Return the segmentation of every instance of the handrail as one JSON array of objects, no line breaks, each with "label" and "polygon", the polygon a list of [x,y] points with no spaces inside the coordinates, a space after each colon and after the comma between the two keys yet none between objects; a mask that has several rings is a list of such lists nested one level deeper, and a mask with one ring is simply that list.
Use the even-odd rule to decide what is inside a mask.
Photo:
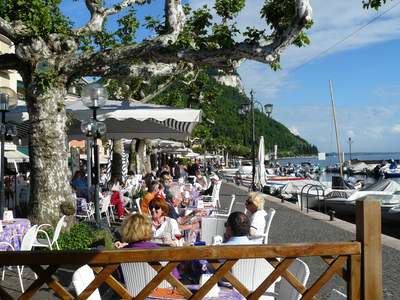
[{"label": "handrail", "polygon": [[[308,187],[308,189],[306,195],[306,202],[307,214],[309,211],[309,204],[308,199],[309,201],[310,190],[311,192],[313,188],[314,189],[317,191],[318,207],[319,212],[320,210],[320,204],[319,199],[320,201],[320,196],[319,191],[323,191],[322,192],[321,196],[324,198],[324,194],[325,192],[321,186],[313,184],[307,184],[303,186],[300,193],[300,203],[301,211],[303,211],[303,193],[304,189]],[[324,202],[324,210],[326,214],[326,202]]]},{"label": "handrail", "polygon": [[[5,266],[14,265],[25,265],[32,269],[39,276],[18,299],[30,299],[40,288],[45,283],[62,299],[85,299],[102,284],[106,283],[117,294],[124,299],[145,299],[162,280],[166,280],[188,299],[202,299],[212,287],[222,278],[228,280],[236,290],[248,299],[255,299],[262,295],[280,275],[284,278],[306,299],[317,299],[315,296],[318,292],[333,275],[340,275],[348,284],[348,290],[351,294],[350,299],[360,299],[360,281],[361,267],[360,263],[361,251],[361,242],[336,242],[332,243],[308,243],[286,244],[222,246],[182,247],[150,249],[129,249],[98,251],[20,251],[0,252],[0,264]],[[124,262],[146,262],[159,273],[142,290],[136,298],[121,284],[111,274]],[[178,280],[173,277],[170,272],[181,262],[200,259],[209,261],[214,267],[216,271],[205,285],[195,292],[190,291]],[[237,261],[241,259],[256,259],[264,258],[276,269],[267,276],[262,284],[253,291],[248,290],[230,271]],[[65,266],[81,266],[87,263],[96,272],[96,277],[77,298],[64,288],[54,275],[58,268]],[[302,285],[288,269],[295,257],[320,256],[327,267],[326,271],[308,288]],[[1,299],[13,299],[1,286],[0,295]],[[163,264],[159,262],[168,262]]]},{"label": "handrail", "polygon": [[238,245],[232,246],[228,245],[216,246],[179,247],[157,248],[150,251],[146,249],[93,250],[71,251],[20,251],[12,252],[0,251],[0,265],[5,265],[9,266],[18,265],[34,265],[57,264],[69,265],[73,264],[77,265],[84,264],[99,265],[107,263],[138,262],[147,262],[163,260],[174,261],[201,259],[239,259],[286,257],[314,256],[356,255],[361,253],[360,243],[356,242],[322,242],[318,243],[301,243],[279,244],[257,245]]}]

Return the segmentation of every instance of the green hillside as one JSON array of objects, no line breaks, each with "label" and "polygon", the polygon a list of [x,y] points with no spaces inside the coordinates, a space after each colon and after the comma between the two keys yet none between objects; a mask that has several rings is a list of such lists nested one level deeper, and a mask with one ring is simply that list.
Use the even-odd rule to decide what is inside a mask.
[{"label": "green hillside", "polygon": [[[250,156],[252,135],[251,126],[251,118],[250,114],[244,117],[240,116],[238,112],[240,106],[248,101],[247,96],[240,93],[238,89],[220,84],[212,77],[202,72],[192,84],[188,85],[180,83],[173,85],[167,90],[152,101],[152,103],[173,105],[179,107],[189,107],[203,109],[203,121],[194,130],[193,136],[201,138],[198,151],[204,151],[204,147],[208,151],[227,149],[232,155],[237,155]],[[285,126],[273,119],[273,115],[269,118],[256,109],[255,113],[256,135],[257,143],[260,136],[264,136],[266,150],[272,150],[274,144],[278,145],[278,157],[315,154],[318,152],[317,148],[300,137],[293,135]]]}]

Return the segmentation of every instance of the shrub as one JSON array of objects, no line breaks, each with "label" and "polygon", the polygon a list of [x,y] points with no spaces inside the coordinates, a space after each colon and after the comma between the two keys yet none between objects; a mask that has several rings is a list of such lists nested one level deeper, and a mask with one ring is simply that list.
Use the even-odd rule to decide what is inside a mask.
[{"label": "shrub", "polygon": [[58,242],[61,250],[80,250],[92,248],[97,247],[101,247],[107,249],[113,249],[113,242],[111,232],[108,230],[96,228],[93,224],[82,222],[80,222],[73,225],[69,232],[63,232],[60,236]]}]

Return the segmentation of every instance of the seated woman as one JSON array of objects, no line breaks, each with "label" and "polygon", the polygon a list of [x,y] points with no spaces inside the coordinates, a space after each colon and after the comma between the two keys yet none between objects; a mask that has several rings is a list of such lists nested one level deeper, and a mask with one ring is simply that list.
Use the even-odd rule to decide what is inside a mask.
[{"label": "seated woman", "polygon": [[248,198],[245,203],[246,210],[246,214],[250,220],[250,234],[251,236],[264,234],[265,226],[266,225],[265,218],[267,214],[264,209],[264,205],[265,201],[263,195],[257,192],[250,192]]},{"label": "seated woman", "polygon": [[172,246],[177,246],[175,235],[181,235],[177,221],[167,216],[169,211],[169,207],[165,200],[161,198],[156,196],[149,204],[149,211],[151,215],[152,229],[153,233],[153,237],[152,241],[162,244],[166,244]]},{"label": "seated woman", "polygon": [[[138,214],[132,214],[127,217],[124,221],[121,230],[123,242],[118,241],[114,244],[116,248],[129,248],[148,249],[157,248],[161,247],[158,244],[151,241],[153,233],[152,230],[152,226],[148,218],[142,215]],[[175,268],[172,272],[172,275],[178,279],[180,278],[179,271]]]}]

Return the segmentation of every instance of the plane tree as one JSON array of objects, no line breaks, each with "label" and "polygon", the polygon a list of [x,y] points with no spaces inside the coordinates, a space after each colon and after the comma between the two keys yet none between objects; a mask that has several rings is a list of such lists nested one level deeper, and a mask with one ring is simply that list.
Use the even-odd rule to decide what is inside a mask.
[{"label": "plane tree", "polygon": [[[234,21],[246,4],[246,0],[214,0],[214,12],[207,7],[193,10],[179,0],[164,0],[164,17],[159,20],[148,16],[142,25],[136,16],[136,11],[149,4],[152,0],[120,0],[117,4],[107,5],[103,0],[83,0],[91,16],[83,26],[77,28],[60,10],[61,0],[0,0],[0,34],[12,41],[15,47],[15,53],[0,54],[0,70],[17,70],[22,77],[25,86],[27,107],[30,118],[30,136],[29,140],[31,169],[30,215],[38,222],[53,221],[59,217],[61,204],[72,200],[67,174],[66,127],[67,118],[64,101],[67,89],[74,81],[82,77],[91,76],[121,80],[135,80],[140,85],[155,76],[169,78],[204,67],[210,66],[228,72],[247,59],[271,65],[274,69],[279,68],[279,57],[283,50],[291,44],[301,46],[309,42],[304,30],[311,25],[311,8],[308,0],[265,0],[259,9],[261,18],[264,22],[263,28],[250,27],[241,32]],[[139,41],[135,35],[140,25],[154,31],[153,35]],[[115,15],[118,19],[118,29],[114,31],[108,29],[107,20]],[[144,99],[150,96],[139,92],[133,94],[133,98]],[[77,5],[75,0],[71,5]]]}]

